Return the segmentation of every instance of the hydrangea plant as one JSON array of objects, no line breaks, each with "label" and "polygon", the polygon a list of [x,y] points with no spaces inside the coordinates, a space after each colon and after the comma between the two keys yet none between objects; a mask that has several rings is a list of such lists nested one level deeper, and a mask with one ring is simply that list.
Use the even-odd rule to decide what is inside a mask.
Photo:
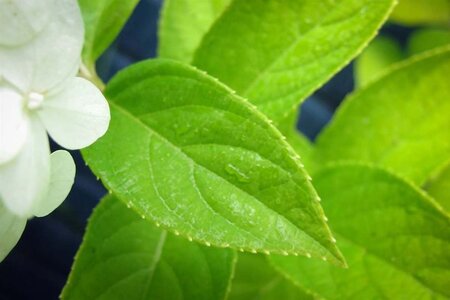
[{"label": "hydrangea plant", "polygon": [[[209,0],[166,0],[160,17],[158,57],[129,66],[105,84],[96,75],[95,62],[114,39],[139,1],[48,0],[44,1],[0,0],[0,127],[0,259],[16,244],[28,217],[47,215],[68,195],[76,171],[69,153],[63,150],[49,153],[47,134],[66,149],[80,149],[87,164],[109,191],[93,212],[61,299],[445,299],[450,297],[450,219],[449,210],[450,163],[450,42],[447,29],[430,30],[412,39],[406,52],[390,40],[376,39],[366,48],[392,13],[392,20],[409,24],[434,24],[444,29],[449,5],[447,1],[403,1],[394,11],[395,0]],[[313,144],[295,129],[298,108],[304,100],[356,57],[357,90],[347,97],[330,123]],[[413,14],[417,4],[437,13]],[[428,39],[434,40],[428,48],[420,46]]]}]

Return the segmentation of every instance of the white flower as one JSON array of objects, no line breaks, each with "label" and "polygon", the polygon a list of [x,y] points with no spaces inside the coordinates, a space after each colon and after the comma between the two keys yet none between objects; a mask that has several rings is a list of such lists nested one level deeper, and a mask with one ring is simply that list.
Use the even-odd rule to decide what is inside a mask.
[{"label": "white flower", "polygon": [[[72,158],[67,151],[56,151],[50,155],[50,151],[47,133],[58,144],[68,149],[79,149],[90,145],[106,132],[110,117],[108,104],[101,92],[90,82],[82,78],[75,77],[80,65],[80,58],[84,35],[84,29],[80,11],[76,0],[0,0],[0,226],[0,261],[15,244],[20,236],[27,218],[34,216],[45,216],[55,209],[65,199],[71,188],[75,174],[75,166]],[[8,230],[5,222],[12,222],[11,230]],[[12,242],[3,244],[3,239]]]}]

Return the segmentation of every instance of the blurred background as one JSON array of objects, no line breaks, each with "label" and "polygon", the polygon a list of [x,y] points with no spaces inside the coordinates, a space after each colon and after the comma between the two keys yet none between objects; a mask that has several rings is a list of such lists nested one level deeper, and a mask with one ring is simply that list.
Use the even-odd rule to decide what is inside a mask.
[{"label": "blurred background", "polygon": [[[86,222],[94,207],[105,193],[104,189],[84,164],[79,152],[72,152],[77,164],[77,174],[74,187],[65,203],[48,217],[34,219],[30,221],[18,245],[0,265],[0,299],[57,299],[66,281],[74,257],[82,239]],[[98,74],[106,82],[119,70],[135,62],[145,59],[155,57],[157,46],[157,25],[162,0],[141,0],[119,37],[98,62]],[[338,105],[355,87],[354,72],[372,72],[370,63],[356,67],[352,62],[303,104],[298,124],[298,128],[309,138],[313,140],[322,127],[329,121]],[[422,27],[412,26],[406,27],[388,23],[381,30],[381,37],[373,46],[384,54],[380,61],[386,64],[401,59],[411,46],[410,37]],[[420,50],[424,42],[418,39],[414,47]],[[448,34],[441,43],[450,42]],[[374,54],[366,53],[369,59]]]}]

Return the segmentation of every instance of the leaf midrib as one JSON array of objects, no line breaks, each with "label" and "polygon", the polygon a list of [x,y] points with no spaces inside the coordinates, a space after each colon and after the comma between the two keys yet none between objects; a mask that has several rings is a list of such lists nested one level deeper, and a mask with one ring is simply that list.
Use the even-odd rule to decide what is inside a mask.
[{"label": "leaf midrib", "polygon": [[202,165],[197,162],[178,147],[157,132],[152,129],[148,125],[144,123],[130,112],[124,108],[110,100],[109,104],[117,109],[122,113],[126,115],[133,120],[147,131],[154,135],[158,136],[162,140],[166,142],[166,144],[185,156],[189,160],[193,163],[202,167],[219,177],[233,186],[237,188],[244,193],[257,201],[263,205],[268,209],[272,211],[278,215],[278,217],[284,220],[298,230],[302,232],[307,236],[315,243],[317,244],[328,253],[338,261],[341,260],[333,254],[330,250],[319,241],[314,238],[308,233],[304,231],[296,225],[279,213],[269,207],[263,202],[258,199],[254,196],[234,185],[225,178],[224,178],[219,174],[217,174],[208,168]]}]

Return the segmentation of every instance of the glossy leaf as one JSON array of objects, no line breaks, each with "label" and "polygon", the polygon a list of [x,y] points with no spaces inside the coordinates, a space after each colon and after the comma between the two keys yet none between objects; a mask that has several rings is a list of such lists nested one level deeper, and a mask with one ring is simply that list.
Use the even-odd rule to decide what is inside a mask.
[{"label": "glossy leaf", "polygon": [[257,0],[251,1],[234,1],[206,35],[194,57],[193,63],[201,69],[216,77],[248,99],[277,124],[282,122],[303,100],[358,54],[375,33],[387,17],[393,5],[393,0],[372,1],[368,0],[352,0],[330,1]]},{"label": "glossy leaf", "polygon": [[447,161],[450,155],[450,88],[447,78],[450,70],[450,48],[447,47],[422,56],[417,56],[397,66],[385,76],[353,94],[345,100],[329,126],[318,138],[316,155],[321,162],[352,160],[368,162],[387,167],[419,184],[423,183],[433,171]]},{"label": "glossy leaf", "polygon": [[342,260],[324,221],[324,216],[315,191],[299,159],[277,130],[271,125],[268,119],[247,102],[232,93],[229,89],[212,78],[192,68],[173,61],[153,60],[134,65],[122,72],[109,83],[105,93],[110,102],[112,118],[108,133],[84,153],[85,159],[107,187],[141,214],[173,232],[203,243],[223,247],[240,248],[247,251],[273,252],[289,254],[308,254],[324,257],[337,264]]},{"label": "glossy leaf", "polygon": [[96,209],[89,222],[83,242],[77,256],[67,284],[62,295],[62,299],[122,299],[135,300],[139,299],[175,300],[179,299],[212,300],[225,299],[236,259],[233,251],[226,249],[209,248],[172,235],[158,228],[129,209],[123,203],[113,196],[104,198]]},{"label": "glossy leaf", "polygon": [[215,20],[220,16],[232,0],[164,0],[159,23],[158,34],[159,38],[158,43],[158,57],[174,59],[188,63],[192,60],[193,55],[205,33],[207,32]]},{"label": "glossy leaf", "polygon": [[441,204],[446,211],[450,213],[450,161],[437,171],[425,184],[425,188],[430,195]]},{"label": "glossy leaf", "polygon": [[235,272],[232,283],[230,294],[228,300],[247,300],[251,299],[256,300],[301,300],[314,299],[312,296],[307,294],[291,282],[287,280],[272,267],[264,256],[259,255],[239,253]]},{"label": "glossy leaf", "polygon": [[402,179],[383,170],[361,165],[347,165],[343,164],[325,169],[315,177],[315,183],[323,200],[324,209],[328,212],[330,224],[335,232],[339,245],[348,261],[348,269],[336,268],[319,260],[291,257],[269,256],[277,269],[304,288],[326,299],[447,299],[450,295],[450,219],[435,202],[420,190]]},{"label": "glossy leaf", "polygon": [[90,72],[95,72],[95,62],[97,59],[107,48],[114,40],[117,36],[139,1],[139,0],[81,0],[77,0],[81,9],[85,25],[85,41],[82,56],[83,62]]},{"label": "glossy leaf", "polygon": [[393,12],[391,16],[392,21],[406,25],[415,25],[438,24],[448,25],[450,18],[450,1],[446,0],[400,0],[396,8]]},{"label": "glossy leaf", "polygon": [[365,85],[372,80],[376,78],[393,64],[400,61],[404,58],[400,44],[395,40],[388,37],[381,36],[374,39],[355,61],[355,77],[356,85],[360,87]]}]

